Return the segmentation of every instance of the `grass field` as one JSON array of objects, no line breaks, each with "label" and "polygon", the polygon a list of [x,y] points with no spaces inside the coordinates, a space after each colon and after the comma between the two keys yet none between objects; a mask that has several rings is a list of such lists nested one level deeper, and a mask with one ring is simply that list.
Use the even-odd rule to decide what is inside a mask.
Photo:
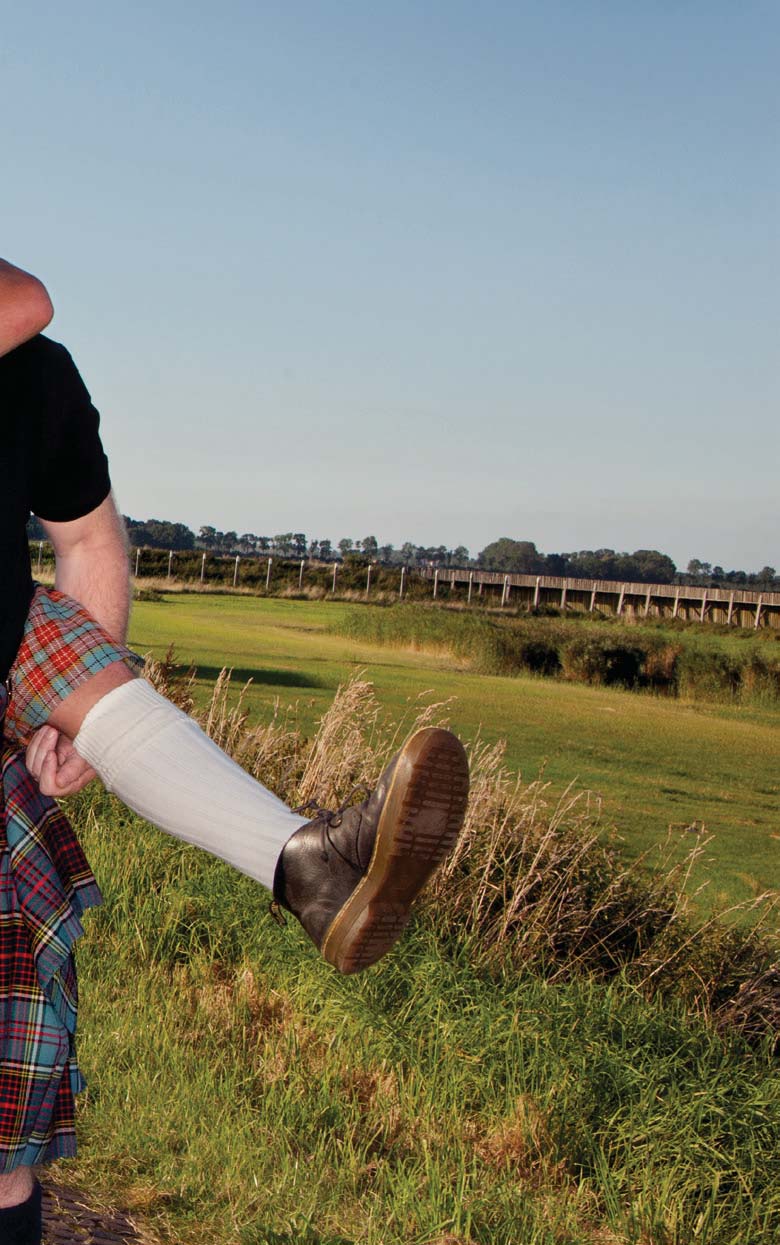
[{"label": "grass field", "polygon": [[[750,1046],[732,1027],[716,1034],[705,1013],[688,1015],[679,996],[649,997],[628,974],[604,980],[577,970],[556,978],[513,966],[485,972],[478,928],[436,917],[439,903],[430,904],[404,941],[376,968],[356,978],[340,978],[323,963],[293,920],[281,929],[268,917],[266,892],[220,863],[153,830],[96,786],[74,798],[73,813],[107,902],[91,916],[80,950],[80,1055],[90,1086],[79,1115],[80,1155],[64,1172],[95,1199],[130,1207],[148,1238],[183,1245],[735,1245],[774,1245],[780,1231],[780,1073],[769,1044]],[[219,667],[232,664],[239,680],[252,677],[252,712],[265,718],[276,697],[295,698],[308,731],[333,700],[336,685],[357,666],[367,668],[390,715],[402,715],[422,687],[452,701],[451,720],[466,734],[507,735],[512,759],[534,772],[546,751],[554,784],[560,787],[583,771],[602,773],[610,818],[621,818],[633,846],[644,824],[632,802],[653,781],[672,785],[663,768],[674,760],[692,797],[705,739],[713,777],[722,759],[733,799],[772,819],[741,771],[760,739],[769,751],[774,724],[767,715],[692,710],[683,704],[529,680],[487,679],[450,669],[440,657],[361,648],[325,631],[335,608],[296,602],[179,597],[135,609],[133,643],[160,656],[174,640],[182,659],[199,663],[204,701]],[[721,886],[751,889],[719,861]],[[768,783],[774,769],[760,751],[752,772]],[[670,819],[668,802],[645,830]],[[480,827],[490,803],[482,792]]]},{"label": "grass field", "polygon": [[777,766],[779,713],[774,710],[671,700],[527,677],[507,678],[477,675],[454,667],[452,658],[431,653],[380,648],[337,636],[327,629],[350,607],[336,603],[171,594],[159,602],[138,602],[134,609],[130,639],[139,650],[160,657],[173,642],[180,662],[197,665],[203,697],[224,664],[233,668],[236,684],[252,679],[247,702],[255,714],[266,713],[276,698],[297,702],[302,723],[309,730],[331,701],[336,688],[355,668],[364,668],[375,685],[380,701],[400,718],[424,689],[434,700],[452,700],[449,713],[453,726],[465,736],[507,740],[507,761],[529,780],[542,771],[558,790],[574,780],[602,796],[604,822],[625,837],[627,853],[639,853],[664,840],[671,826],[684,851],[696,835],[714,836],[706,854],[713,860],[709,901],[718,905],[744,900],[767,889],[780,889],[780,771]]}]

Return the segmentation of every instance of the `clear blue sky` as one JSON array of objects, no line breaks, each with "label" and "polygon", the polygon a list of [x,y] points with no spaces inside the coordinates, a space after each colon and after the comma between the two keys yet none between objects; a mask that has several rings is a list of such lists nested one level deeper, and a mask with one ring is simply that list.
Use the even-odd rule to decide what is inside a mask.
[{"label": "clear blue sky", "polygon": [[2,6],[3,234],[1,252],[44,277],[57,307],[50,334],[70,347],[99,407],[119,503],[126,513],[270,535],[294,528],[317,538],[363,537],[480,548],[499,535],[535,540],[541,550],[659,547],[684,566],[691,557],[748,569],[780,564],[778,526],[779,5],[748,0],[537,0],[319,0],[42,3]]}]

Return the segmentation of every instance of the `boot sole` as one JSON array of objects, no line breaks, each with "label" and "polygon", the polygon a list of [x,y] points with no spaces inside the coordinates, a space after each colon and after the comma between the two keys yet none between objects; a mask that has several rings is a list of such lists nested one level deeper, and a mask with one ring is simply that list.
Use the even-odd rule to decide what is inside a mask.
[{"label": "boot sole", "polygon": [[394,945],[409,921],[411,904],[437,868],[455,847],[465,814],[469,784],[468,763],[463,745],[452,733],[438,728],[425,728],[415,733],[402,748],[378,822],[373,853],[367,872],[330,925],[322,945],[322,956],[342,973],[351,974],[373,965]]}]

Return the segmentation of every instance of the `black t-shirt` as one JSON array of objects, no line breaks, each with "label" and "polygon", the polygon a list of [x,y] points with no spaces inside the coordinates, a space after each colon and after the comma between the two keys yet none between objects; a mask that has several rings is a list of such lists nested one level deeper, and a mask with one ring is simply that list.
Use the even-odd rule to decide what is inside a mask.
[{"label": "black t-shirt", "polygon": [[97,507],[110,492],[108,465],[98,434],[99,418],[72,358],[64,347],[40,335],[0,359],[0,607],[0,680],[5,678],[17,652],[33,588],[26,531],[27,520],[31,511],[43,519],[62,523],[82,517]]}]

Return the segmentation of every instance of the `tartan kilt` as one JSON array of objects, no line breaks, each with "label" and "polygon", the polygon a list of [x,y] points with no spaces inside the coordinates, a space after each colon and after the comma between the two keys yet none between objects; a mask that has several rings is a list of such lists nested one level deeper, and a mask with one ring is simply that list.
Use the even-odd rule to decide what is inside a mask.
[{"label": "tartan kilt", "polygon": [[5,737],[25,748],[35,731],[46,723],[50,715],[69,694],[98,672],[119,661],[136,673],[142,673],[144,663],[142,658],[109,636],[84,607],[68,595],[37,584],[29,608],[21,643],[7,680],[10,697],[5,720]]},{"label": "tartan kilt", "polygon": [[101,894],[71,824],[53,799],[43,795],[26,767],[23,750],[32,735],[66,696],[98,671],[119,660],[137,671],[144,662],[129,650],[113,641],[81,606],[65,594],[38,586],[32,599],[22,642],[5,687],[0,685],[0,1029],[0,1173],[76,1154],[75,1095],[85,1086],[76,1060],[75,1039],[78,996],[73,947],[83,932],[81,918],[85,910],[102,902]]},{"label": "tartan kilt", "polygon": [[[99,889],[69,822],[54,801],[41,794],[18,749],[3,744],[1,758],[0,815],[0,1173],[75,1154],[74,1096],[84,1085],[76,1060],[75,1035],[78,998],[73,946],[83,931],[80,919],[86,909],[102,902]],[[0,689],[0,710],[6,693]]]}]

